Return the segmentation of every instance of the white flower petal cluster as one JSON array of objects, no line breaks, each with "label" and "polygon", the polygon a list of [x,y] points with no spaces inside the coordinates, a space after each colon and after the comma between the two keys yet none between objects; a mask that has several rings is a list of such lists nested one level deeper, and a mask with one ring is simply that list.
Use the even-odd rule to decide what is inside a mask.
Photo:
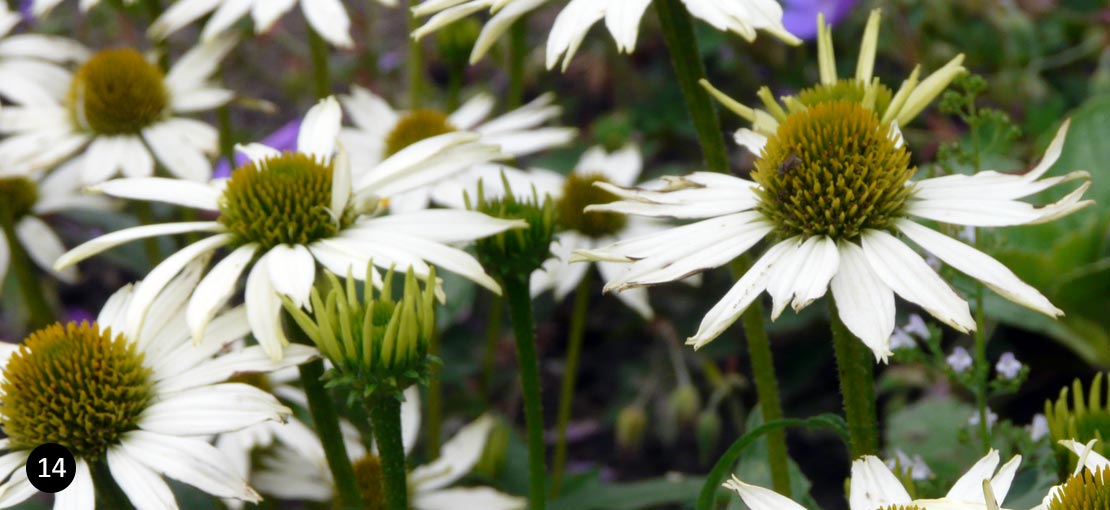
[{"label": "white flower petal cluster", "polygon": [[[652,0],[568,0],[562,8],[549,33],[546,50],[546,64],[549,70],[559,65],[564,72],[592,26],[603,20],[621,53],[632,53],[636,46],[641,20]],[[471,63],[477,62],[510,27],[524,15],[547,4],[552,0],[426,0],[412,9],[415,16],[430,16],[426,23],[413,32],[412,37],[419,39],[447,25],[480,11],[487,10],[493,15],[483,28],[473,48],[470,59]],[[681,0],[692,16],[702,20],[719,30],[737,34],[749,41],[754,40],[757,30],[763,30],[792,44],[798,44],[799,40],[787,32],[782,23],[783,9],[776,0]]]},{"label": "white flower petal cluster", "polygon": [[68,77],[63,65],[83,61],[89,57],[89,51],[76,41],[62,37],[31,33],[11,34],[22,19],[20,12],[13,10],[5,3],[0,5],[0,95],[19,104],[32,104],[49,103],[54,98],[65,93],[68,83]]},{"label": "white flower petal cluster", "polygon": [[[157,318],[136,329],[126,321],[127,312],[140,298],[137,286],[127,285],[111,296],[98,315],[96,327],[119,334],[141,354],[143,366],[150,370],[154,397],[140,417],[135,429],[124,433],[118,443],[108,446],[106,461],[112,477],[137,508],[176,508],[173,495],[163,476],[183,482],[215,496],[254,502],[261,501],[257,493],[232,469],[228,458],[208,442],[212,435],[230,432],[268,421],[283,421],[291,412],[268,393],[248,385],[223,382],[237,373],[274,371],[314,359],[318,355],[313,348],[292,345],[281,362],[272,361],[258,345],[229,351],[225,347],[251,333],[244,308],[240,306],[214,317],[199,346],[190,341],[184,313],[190,294],[202,276],[203,264],[194,261],[166,285],[163,292],[144,304]],[[12,449],[8,438],[1,440],[0,475],[5,480],[0,486],[0,507],[11,507],[38,493],[30,483],[23,467],[31,450]],[[77,474],[71,486],[56,496],[55,508],[93,510],[96,499],[88,460],[77,458]],[[5,367],[20,345],[0,343],[0,365]]]}]

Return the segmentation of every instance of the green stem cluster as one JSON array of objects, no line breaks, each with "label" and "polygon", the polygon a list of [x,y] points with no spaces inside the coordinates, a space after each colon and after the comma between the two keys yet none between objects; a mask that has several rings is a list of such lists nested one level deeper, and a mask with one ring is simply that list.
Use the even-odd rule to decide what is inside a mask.
[{"label": "green stem cluster", "polygon": [[834,298],[828,296],[829,313],[841,390],[850,437],[850,452],[853,459],[866,455],[873,455],[878,453],[879,444],[873,370],[874,364],[870,350],[848,330],[839,317],[838,311]]},{"label": "green stem cluster", "polygon": [[409,510],[408,501],[408,492],[405,456],[402,439],[400,410],[401,402],[392,394],[372,396],[369,400],[369,408],[379,450],[382,474],[382,484],[384,492],[385,510]]},{"label": "green stem cluster", "polygon": [[529,506],[529,510],[544,510],[546,503],[546,494],[545,481],[546,476],[545,455],[543,439],[543,420],[538,357],[536,348],[528,274],[507,276],[503,282],[504,292],[509,305],[516,341],[518,363],[521,374],[529,456]]},{"label": "green stem cluster", "polygon": [[15,231],[15,221],[7,211],[0,209],[0,227],[7,242],[10,262],[9,271],[15,275],[28,313],[28,330],[37,330],[50,324],[54,321],[54,314],[44,295],[41,282],[37,276],[34,268]]},{"label": "green stem cluster", "polygon": [[582,279],[577,288],[575,295],[573,312],[571,317],[567,351],[559,403],[557,422],[557,433],[552,472],[552,494],[557,497],[561,489],[567,456],[567,429],[570,419],[585,330],[590,298],[590,279],[587,274]]}]

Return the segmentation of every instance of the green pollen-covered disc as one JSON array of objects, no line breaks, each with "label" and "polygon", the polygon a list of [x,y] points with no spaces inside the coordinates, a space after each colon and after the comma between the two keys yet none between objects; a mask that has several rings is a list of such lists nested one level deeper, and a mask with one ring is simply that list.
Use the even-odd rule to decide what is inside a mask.
[{"label": "green pollen-covered disc", "polygon": [[760,185],[758,209],[773,223],[778,233],[785,237],[797,235],[826,235],[836,239],[855,239],[865,229],[886,230],[900,216],[911,189],[905,185],[915,171],[909,166],[910,154],[904,147],[897,147],[890,135],[890,127],[882,124],[874,112],[852,102],[836,101],[819,104],[788,116],[768,142],[751,176]]},{"label": "green pollen-covered disc", "polygon": [[44,443],[58,443],[70,449],[77,459],[97,460],[126,433],[136,429],[141,414],[147,407],[153,397],[151,370],[143,364],[144,356],[122,335],[113,335],[110,330],[100,331],[95,323],[52,324],[30,335],[4,368],[4,380],[0,387],[4,397],[0,407],[0,423],[13,448],[33,448]]},{"label": "green pollen-covered disc", "polygon": [[1110,510],[1110,488],[1106,483],[1106,477],[1110,475],[1110,468],[1104,468],[1096,473],[1084,468],[1080,473],[1070,477],[1047,506],[1049,510]]},{"label": "green pollen-covered disc", "polygon": [[304,245],[333,235],[353,219],[344,211],[331,211],[333,165],[303,153],[287,152],[257,163],[248,163],[233,172],[219,203],[220,215],[218,219],[236,238],[238,244],[257,243],[264,251],[280,244]]},{"label": "green pollen-covered disc", "polygon": [[409,112],[399,119],[393,129],[386,137],[384,156],[388,157],[420,141],[436,136],[452,132],[457,130],[449,121],[447,115],[435,110],[420,109]]},{"label": "green pollen-covered disc", "polygon": [[102,50],[84,64],[75,74],[68,93],[68,103],[71,115],[78,126],[98,134],[107,135],[136,134],[165,117],[169,103],[169,97],[162,72],[159,67],[147,61],[138,51],[129,48]]},{"label": "green pollen-covered disc", "polygon": [[615,201],[619,198],[608,191],[593,185],[598,182],[609,183],[608,179],[599,173],[588,173],[584,174],[572,173],[564,183],[562,198],[557,202],[559,223],[566,229],[577,231],[585,235],[596,238],[610,236],[620,232],[627,224],[627,215],[605,212],[584,212],[586,206],[605,204]]}]

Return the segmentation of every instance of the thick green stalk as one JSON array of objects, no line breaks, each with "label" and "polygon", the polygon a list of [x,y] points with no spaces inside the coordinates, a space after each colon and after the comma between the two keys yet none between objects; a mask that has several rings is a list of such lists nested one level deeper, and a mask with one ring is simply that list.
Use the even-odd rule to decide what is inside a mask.
[{"label": "thick green stalk", "polygon": [[[339,417],[335,404],[327,390],[322,379],[324,375],[324,365],[322,360],[316,360],[299,366],[300,379],[307,398],[309,410],[317,435],[322,443],[326,458],[336,486],[338,508],[345,510],[354,510],[362,507],[362,499],[356,480],[352,462],[348,455],[339,423]],[[313,345],[305,333],[297,326],[295,321],[286,314],[285,322],[293,342],[308,345]]]},{"label": "thick green stalk", "polygon": [[89,467],[94,487],[96,503],[96,508],[101,509],[124,510],[135,510],[134,505],[114,480],[105,458],[95,462],[90,462]]},{"label": "thick green stalk", "polygon": [[[144,249],[149,263],[151,267],[158,265],[164,259],[157,237],[148,237],[143,240]],[[135,214],[141,225],[150,225],[156,223],[154,216],[153,208],[150,203],[143,201],[137,201],[132,204]]]},{"label": "thick green stalk", "polygon": [[230,112],[230,107],[227,105],[223,105],[217,111],[219,134],[220,155],[227,161],[231,171],[235,170],[236,166],[235,161],[235,152],[234,148],[235,144]]},{"label": "thick green stalk", "polygon": [[[772,352],[764,321],[764,309],[761,302],[756,298],[742,315],[742,324],[745,332],[756,390],[764,423],[769,423],[783,419],[779,388]],[[768,443],[768,459],[771,469],[772,489],[790,498],[791,494],[788,454],[785,441],[785,431],[778,429],[769,431],[766,435]],[[738,279],[752,267],[751,255],[745,254],[734,261],[731,266],[734,278]]]},{"label": "thick green stalk", "polygon": [[509,41],[510,46],[508,67],[509,77],[509,82],[507,96],[507,106],[511,109],[523,105],[524,73],[525,61],[527,54],[527,16],[523,16],[511,26]]},{"label": "thick green stalk", "polygon": [[[442,383],[439,376],[440,366],[433,365],[429,367],[427,391],[427,397],[425,451],[429,461],[439,458],[441,444],[443,413]],[[441,343],[438,328],[430,337],[428,355],[440,357]]]},{"label": "thick green stalk", "polygon": [[715,106],[707,92],[699,84],[699,80],[706,77],[697,42],[691,17],[680,0],[659,0],[653,3],[662,27],[665,40],[670,52],[673,66],[701,145],[706,166],[711,171],[725,173],[729,170],[728,155]]},{"label": "thick green stalk", "polygon": [[563,479],[567,453],[567,440],[566,433],[571,413],[579,364],[584,336],[590,298],[590,279],[588,274],[583,277],[576,290],[573,313],[571,317],[567,351],[559,403],[557,423],[557,435],[552,472],[552,496],[557,497],[560,491]]},{"label": "thick green stalk", "polygon": [[874,363],[872,354],[868,348],[848,330],[839,317],[838,310],[834,299],[829,295],[829,313],[842,396],[850,437],[850,452],[853,459],[866,455],[877,455],[879,445],[873,369]]},{"label": "thick green stalk", "polygon": [[[406,67],[408,80],[410,109],[417,109],[423,107],[423,102],[425,83],[425,72],[423,58],[423,49],[421,43],[409,36],[408,41],[408,53]],[[407,33],[411,35],[419,26],[419,22],[413,14],[411,10],[417,0],[410,0],[405,10],[407,15],[408,29]]]},{"label": "thick green stalk", "polygon": [[309,39],[309,46],[311,59],[313,67],[313,77],[315,92],[318,99],[322,99],[331,95],[331,91],[329,61],[329,52],[328,43],[317,33],[313,27],[309,24],[307,28]]},{"label": "thick green stalk", "polygon": [[384,510],[408,510],[408,491],[406,473],[405,454],[402,441],[400,410],[401,403],[394,395],[379,395],[370,398],[369,406],[380,456],[385,505]]},{"label": "thick green stalk", "polygon": [[483,355],[481,386],[484,393],[492,400],[492,389],[497,350],[501,336],[502,320],[504,304],[502,296],[493,296],[490,302],[489,319],[486,331],[485,351]]},{"label": "thick green stalk", "polygon": [[51,307],[44,296],[42,287],[36,271],[15,232],[15,221],[7,211],[0,209],[0,227],[7,242],[9,251],[9,272],[14,273],[23,296],[28,315],[27,330],[38,330],[52,323],[55,317]]},{"label": "thick green stalk", "polygon": [[515,275],[505,279],[503,287],[509,306],[516,340],[517,354],[523,392],[529,456],[529,510],[544,510],[546,505],[545,472],[545,455],[543,439],[543,420],[538,357],[536,349],[531,300],[528,285],[528,274],[521,277]]}]

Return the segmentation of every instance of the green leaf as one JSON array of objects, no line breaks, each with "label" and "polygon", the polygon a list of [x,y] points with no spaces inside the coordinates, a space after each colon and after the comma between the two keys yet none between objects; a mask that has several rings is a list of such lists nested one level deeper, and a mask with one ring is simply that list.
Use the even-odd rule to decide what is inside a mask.
[{"label": "green leaf", "polygon": [[[748,448],[740,460],[735,472],[744,482],[764,487],[772,487],[772,482],[770,467],[768,460],[768,443],[765,436],[760,435]],[[793,500],[808,508],[818,508],[810,493],[812,484],[792,459],[788,459],[788,468],[790,479],[790,487]],[[744,430],[754,430],[763,424],[761,408],[757,407],[750,413]],[[739,498],[731,498],[730,503],[730,508],[745,508]]]},{"label": "green leaf", "polygon": [[959,434],[968,427],[968,420],[974,411],[971,406],[953,399],[942,397],[929,397],[899,410],[886,420],[885,443],[896,447],[911,456],[918,453],[940,480],[955,480],[980,457],[978,448],[970,446],[960,447]]},{"label": "green leaf", "polygon": [[682,505],[687,506],[694,501],[704,481],[699,478],[660,478],[622,484],[602,483],[596,472],[573,487],[568,486],[561,497],[548,503],[549,510],[634,510],[671,505]]}]

